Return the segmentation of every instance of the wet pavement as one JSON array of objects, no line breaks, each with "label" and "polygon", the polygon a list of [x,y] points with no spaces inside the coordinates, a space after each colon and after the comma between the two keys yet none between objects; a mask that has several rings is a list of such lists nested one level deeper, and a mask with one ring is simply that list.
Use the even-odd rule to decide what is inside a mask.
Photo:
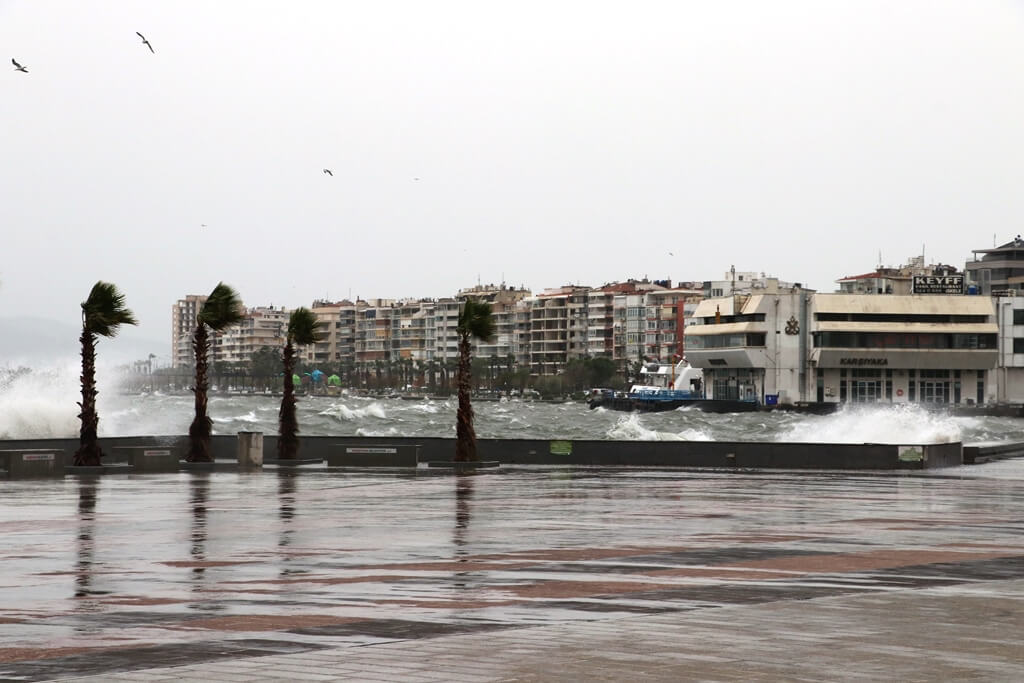
[{"label": "wet pavement", "polygon": [[312,469],[130,475],[5,482],[0,522],[0,680],[34,681],[84,677],[94,680],[653,680],[1024,679],[1024,649],[1016,643],[1024,629],[1024,461],[1005,461],[930,474],[798,473],[504,467],[476,475]]}]

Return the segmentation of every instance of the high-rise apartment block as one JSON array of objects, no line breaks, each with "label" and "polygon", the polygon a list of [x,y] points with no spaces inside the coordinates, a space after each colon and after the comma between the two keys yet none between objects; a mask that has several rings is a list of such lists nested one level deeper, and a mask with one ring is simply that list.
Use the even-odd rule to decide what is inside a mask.
[{"label": "high-rise apartment block", "polygon": [[211,345],[215,362],[234,363],[242,363],[248,361],[254,353],[265,347],[276,348],[283,348],[286,341],[286,335],[290,312],[282,307],[252,307],[245,310],[242,321],[238,324],[227,328],[213,336]]},{"label": "high-rise apartment block", "polygon": [[207,295],[189,295],[177,301],[172,308],[171,343],[171,367],[191,367],[194,363],[194,352],[192,346],[192,341],[196,326],[196,317],[207,299]]},{"label": "high-rise apartment block", "polygon": [[[254,353],[265,347],[279,348],[284,346],[286,329],[290,312],[282,307],[269,306],[244,309],[243,319],[240,323],[210,335],[210,362],[221,363],[241,363],[249,361]],[[206,295],[187,295],[172,307],[171,367],[189,367],[194,365],[194,352],[192,346],[197,317],[207,299]]]}]

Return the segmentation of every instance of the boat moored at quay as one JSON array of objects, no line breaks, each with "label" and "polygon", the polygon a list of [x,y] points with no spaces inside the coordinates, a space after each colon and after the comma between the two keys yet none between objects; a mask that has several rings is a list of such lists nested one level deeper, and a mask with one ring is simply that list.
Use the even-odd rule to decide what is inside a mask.
[{"label": "boat moored at quay", "polygon": [[757,411],[761,405],[756,400],[733,400],[709,399],[686,390],[677,390],[637,385],[628,392],[618,392],[608,389],[598,389],[592,390],[587,402],[591,409],[602,408],[619,411],[660,412],[675,410],[681,408],[694,408],[704,412],[725,413]]}]

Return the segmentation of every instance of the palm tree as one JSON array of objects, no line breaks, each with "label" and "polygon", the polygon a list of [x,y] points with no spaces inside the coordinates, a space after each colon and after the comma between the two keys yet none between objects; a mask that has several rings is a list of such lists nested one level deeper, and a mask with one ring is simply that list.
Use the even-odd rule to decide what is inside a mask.
[{"label": "palm tree", "polygon": [[279,459],[296,459],[299,450],[298,426],[296,414],[296,399],[292,380],[295,364],[295,344],[303,345],[315,343],[319,338],[317,331],[317,318],[308,308],[300,307],[291,312],[287,329],[286,342],[283,353],[283,395],[279,415],[279,435],[277,443]]},{"label": "palm tree", "polygon": [[478,339],[488,341],[494,336],[495,324],[490,303],[469,299],[462,305],[456,330],[459,336],[458,386],[457,436],[455,462],[477,461],[476,439],[473,423],[473,412],[470,400],[472,378],[471,373],[471,339]]},{"label": "palm tree", "polygon": [[80,340],[82,347],[82,372],[81,376],[82,400],[79,404],[81,411],[80,445],[74,456],[73,464],[79,466],[101,466],[102,451],[98,444],[98,415],[96,410],[95,351],[98,336],[111,338],[117,335],[121,324],[136,325],[137,321],[132,312],[125,305],[124,295],[120,293],[114,284],[98,281],[93,287],[86,301],[81,303],[83,325]]},{"label": "palm tree", "polygon": [[213,462],[209,449],[212,422],[207,414],[209,330],[220,331],[241,321],[243,317],[242,307],[237,292],[229,286],[221,282],[214,289],[208,297],[197,316],[193,344],[195,359],[195,416],[189,430],[189,451],[186,457],[187,462]]}]

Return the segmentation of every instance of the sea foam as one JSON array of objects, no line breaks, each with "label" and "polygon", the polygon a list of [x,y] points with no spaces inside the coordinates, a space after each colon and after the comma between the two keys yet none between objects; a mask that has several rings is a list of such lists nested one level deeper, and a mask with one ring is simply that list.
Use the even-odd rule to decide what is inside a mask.
[{"label": "sea foam", "polygon": [[615,425],[607,431],[606,436],[612,440],[637,441],[712,441],[711,435],[705,430],[689,428],[676,432],[662,432],[649,429],[642,424],[639,413],[630,413],[619,418]]}]

